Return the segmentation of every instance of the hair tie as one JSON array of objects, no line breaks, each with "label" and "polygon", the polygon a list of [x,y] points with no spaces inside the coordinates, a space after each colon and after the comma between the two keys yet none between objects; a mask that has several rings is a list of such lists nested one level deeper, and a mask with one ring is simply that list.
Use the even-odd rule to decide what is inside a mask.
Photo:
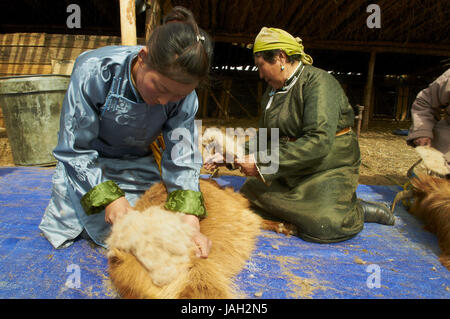
[{"label": "hair tie", "polygon": [[197,37],[197,42],[201,42],[200,41],[204,42],[205,41],[205,37],[200,35],[195,36]]}]

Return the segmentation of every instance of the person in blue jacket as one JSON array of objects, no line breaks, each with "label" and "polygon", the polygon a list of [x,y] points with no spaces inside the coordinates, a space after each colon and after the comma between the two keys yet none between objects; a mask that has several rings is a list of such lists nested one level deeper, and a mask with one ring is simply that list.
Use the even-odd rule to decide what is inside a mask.
[{"label": "person in blue jacket", "polygon": [[[52,195],[39,227],[45,236],[55,248],[69,247],[78,236],[91,238],[96,244],[106,247],[105,242],[112,224],[129,210],[138,198],[154,183],[163,181],[169,194],[165,208],[186,214],[182,218],[196,229],[192,238],[197,245],[197,257],[207,257],[212,242],[200,232],[199,220],[207,215],[199,187],[199,175],[202,162],[195,142],[198,135],[194,120],[198,107],[198,100],[194,89],[208,77],[213,49],[209,35],[198,27],[190,11],[182,7],[175,7],[165,18],[164,23],[154,30],[146,46],[109,46],[82,53],[76,60],[68,89],[63,102],[57,146],[52,153],[58,161],[52,181]],[[156,154],[155,142],[162,134],[165,150],[160,154]]]}]

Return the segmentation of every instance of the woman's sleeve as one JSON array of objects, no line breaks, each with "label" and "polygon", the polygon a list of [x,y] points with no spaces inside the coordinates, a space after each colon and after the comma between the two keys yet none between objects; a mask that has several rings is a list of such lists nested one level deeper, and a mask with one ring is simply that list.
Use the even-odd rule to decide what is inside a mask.
[{"label": "woman's sleeve", "polygon": [[56,159],[64,165],[68,180],[75,192],[81,199],[82,206],[87,214],[98,213],[110,202],[123,195],[120,189],[114,182],[105,180],[102,173],[102,169],[97,165],[98,152],[90,147],[91,141],[97,138],[99,129],[99,106],[105,103],[105,83],[98,74],[100,67],[100,60],[93,58],[86,60],[84,54],[77,59],[63,103],[60,120],[60,127],[57,145],[53,152]]},{"label": "woman's sleeve", "polygon": [[181,103],[167,121],[163,128],[163,136],[166,148],[163,153],[161,163],[161,171],[162,179],[168,191],[168,198],[165,207],[170,210],[195,215],[202,218],[206,216],[206,211],[202,194],[199,188],[199,181],[200,169],[202,165],[202,157],[198,145],[198,135],[197,128],[195,124],[195,117],[198,107],[198,99],[194,90]]},{"label": "woman's sleeve", "polygon": [[[278,156],[272,154],[270,166],[277,168],[276,172],[266,173],[268,164],[261,163],[259,159],[257,164],[265,180],[269,182],[276,178],[293,174],[298,174],[298,171],[307,170],[318,165],[322,159],[328,155],[334,142],[337,130],[340,112],[340,105],[348,104],[338,81],[326,74],[318,73],[313,75],[305,84],[303,88],[303,101],[304,103],[302,121],[302,134],[296,141],[286,142],[279,141]],[[277,149],[276,145],[271,152]],[[274,145],[268,142],[268,145]]]},{"label": "woman's sleeve", "polygon": [[419,92],[411,107],[412,125],[407,138],[407,143],[414,147],[413,140],[420,137],[428,137],[434,139],[433,130],[439,116],[440,107],[442,106],[449,105],[450,101],[450,70],[448,70],[434,81],[425,89]]}]

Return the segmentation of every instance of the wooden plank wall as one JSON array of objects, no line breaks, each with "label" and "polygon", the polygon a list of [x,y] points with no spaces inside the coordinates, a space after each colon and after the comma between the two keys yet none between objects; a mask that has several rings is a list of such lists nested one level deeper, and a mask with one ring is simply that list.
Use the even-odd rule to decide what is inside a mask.
[{"label": "wooden plank wall", "polygon": [[[11,34],[0,34],[0,77],[5,76],[47,74],[71,74],[74,61],[78,55],[85,51],[109,45],[121,45],[121,37],[109,36],[85,35],[51,34],[41,33],[13,33]],[[4,127],[3,116],[0,106],[0,127]],[[139,38],[138,43],[142,44],[146,40]]]},{"label": "wooden plank wall", "polygon": [[76,35],[56,34],[34,33],[14,33],[12,34],[0,34],[0,76],[40,74],[70,74],[70,70],[67,69],[67,65],[74,61],[78,55],[85,51],[108,45],[117,45],[121,43],[120,37],[106,36]]}]

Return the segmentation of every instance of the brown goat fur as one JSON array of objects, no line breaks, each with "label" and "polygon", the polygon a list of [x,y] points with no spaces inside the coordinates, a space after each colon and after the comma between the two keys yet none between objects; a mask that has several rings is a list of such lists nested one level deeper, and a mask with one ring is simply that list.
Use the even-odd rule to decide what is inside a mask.
[{"label": "brown goat fur", "polygon": [[440,262],[450,271],[450,180],[448,179],[426,175],[421,175],[412,179],[414,201],[409,210],[410,213],[422,220],[425,224],[425,229],[433,233],[437,236],[441,251]]},{"label": "brown goat fur", "polygon": [[[200,222],[201,232],[212,241],[212,247],[207,259],[195,257],[192,250],[189,257],[189,263],[179,268],[176,278],[165,285],[155,285],[150,276],[147,268],[130,252],[124,251],[116,247],[109,246],[108,257],[109,272],[112,283],[123,298],[174,298],[178,299],[209,298],[240,298],[245,296],[238,291],[231,280],[241,271],[254,249],[257,237],[262,228],[268,229],[288,234],[292,233],[291,226],[284,227],[281,223],[264,220],[249,209],[250,205],[248,200],[231,188],[221,188],[214,180],[200,180],[200,185],[208,215]],[[156,206],[162,207],[166,201],[167,193],[164,185],[160,183],[153,186],[139,199],[134,208],[141,212]],[[115,230],[113,225],[112,235]]]}]

